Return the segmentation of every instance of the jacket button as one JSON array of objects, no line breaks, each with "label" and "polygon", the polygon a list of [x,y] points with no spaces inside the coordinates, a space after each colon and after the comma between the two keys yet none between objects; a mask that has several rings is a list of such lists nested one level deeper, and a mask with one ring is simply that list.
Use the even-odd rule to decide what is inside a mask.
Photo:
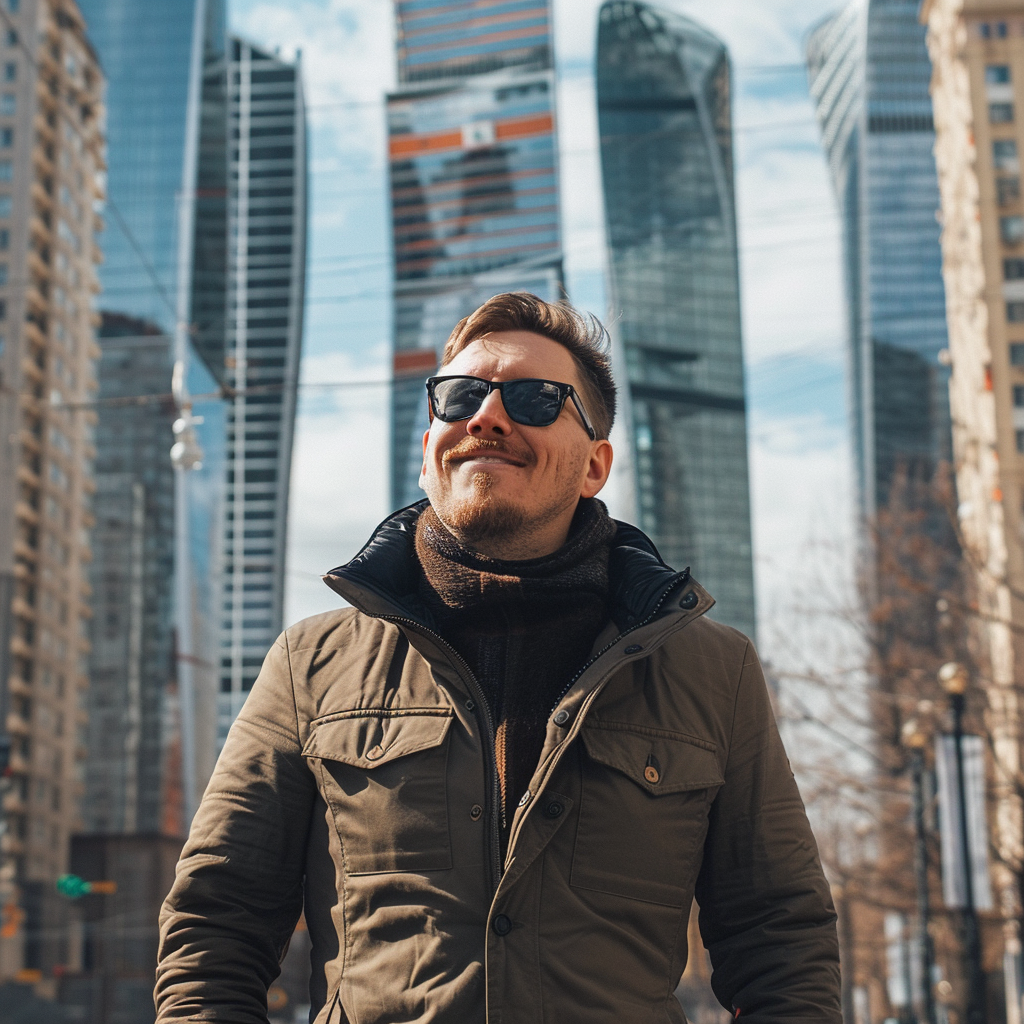
[{"label": "jacket button", "polygon": [[471,807],[470,816],[473,821],[479,820],[483,814],[483,806],[476,804]]},{"label": "jacket button", "polygon": [[566,710],[561,710],[555,715],[553,720],[556,725],[561,726],[565,725],[570,719],[570,713]]},{"label": "jacket button", "polygon": [[507,936],[512,929],[512,921],[504,914],[497,915],[492,923],[492,927],[495,933],[501,937]]},{"label": "jacket button", "polygon": [[643,650],[642,646],[634,644],[629,646],[625,648],[625,654],[629,655],[638,653]]},{"label": "jacket button", "polygon": [[465,707],[467,711],[472,712],[475,710],[476,706],[475,702],[472,700],[467,700],[465,703]]},{"label": "jacket button", "polygon": [[699,602],[699,598],[695,591],[692,590],[685,594],[679,606],[685,610],[691,610],[696,607]]},{"label": "jacket button", "polygon": [[518,807],[524,807],[528,804],[530,800],[532,795],[529,788],[523,795],[519,802]]},{"label": "jacket button", "polygon": [[657,784],[660,780],[660,774],[657,768],[652,765],[648,765],[644,771],[644,776],[647,782],[651,784]]},{"label": "jacket button", "polygon": [[558,802],[552,802],[547,805],[544,812],[546,817],[553,819],[558,817],[562,814],[564,809],[562,804]]},{"label": "jacket button", "polygon": [[379,760],[384,754],[384,750],[379,744],[368,750],[365,756],[369,760]]}]

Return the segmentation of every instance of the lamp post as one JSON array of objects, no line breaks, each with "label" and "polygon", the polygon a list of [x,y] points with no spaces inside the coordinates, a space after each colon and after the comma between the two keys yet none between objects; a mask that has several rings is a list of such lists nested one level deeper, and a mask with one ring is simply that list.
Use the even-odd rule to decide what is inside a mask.
[{"label": "lamp post", "polygon": [[903,740],[910,753],[913,797],[913,813],[915,829],[915,873],[923,999],[923,1024],[937,1024],[937,1020],[933,986],[934,949],[930,932],[930,910],[927,837],[925,818],[925,763],[924,754],[927,738],[914,719],[903,725]]},{"label": "lamp post", "polygon": [[962,739],[965,696],[968,680],[966,671],[958,663],[946,663],[939,671],[939,681],[949,697],[952,714],[959,818],[960,844],[964,883],[963,933],[968,985],[966,1024],[986,1024],[986,996],[978,918],[975,902],[973,868],[971,855]]}]

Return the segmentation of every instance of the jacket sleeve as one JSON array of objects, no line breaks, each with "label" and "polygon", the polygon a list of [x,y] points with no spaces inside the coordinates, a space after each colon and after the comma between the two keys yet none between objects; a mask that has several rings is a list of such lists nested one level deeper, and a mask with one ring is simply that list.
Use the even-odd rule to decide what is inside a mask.
[{"label": "jacket sleeve", "polygon": [[712,806],[702,868],[697,885],[701,934],[713,962],[712,986],[720,1002],[750,1024],[803,1021],[841,1024],[839,955],[835,911],[805,810],[780,738],[757,655],[748,641],[737,692],[724,782]]},{"label": "jacket sleeve", "polygon": [[155,996],[158,1022],[181,1021],[267,1024],[267,989],[279,973],[279,965],[301,911],[306,838],[316,785],[302,758],[297,716],[285,633],[268,654],[259,677],[232,728],[194,820],[176,872],[176,879],[160,913],[160,938]]}]

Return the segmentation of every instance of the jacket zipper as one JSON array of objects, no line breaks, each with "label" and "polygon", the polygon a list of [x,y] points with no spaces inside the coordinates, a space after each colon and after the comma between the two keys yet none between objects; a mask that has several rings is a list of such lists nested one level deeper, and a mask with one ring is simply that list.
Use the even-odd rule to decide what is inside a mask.
[{"label": "jacket zipper", "polygon": [[671,583],[665,588],[651,612],[645,619],[619,634],[585,664],[570,681],[559,695],[549,714],[553,714],[566,695],[590,667],[628,635],[650,623],[657,615],[668,596],[689,578],[691,572],[687,569],[675,575]]},{"label": "jacket zipper", "polygon": [[492,896],[496,893],[502,874],[500,851],[501,847],[501,837],[499,820],[501,798],[496,759],[496,730],[490,705],[480,685],[470,667],[455,648],[442,637],[413,619],[390,616],[378,616],[383,620],[413,628],[414,630],[431,638],[448,652],[457,670],[461,669],[465,671],[460,673],[464,682],[468,682],[477,707],[482,709],[486,727],[485,731],[491,787],[490,843],[492,879]]}]

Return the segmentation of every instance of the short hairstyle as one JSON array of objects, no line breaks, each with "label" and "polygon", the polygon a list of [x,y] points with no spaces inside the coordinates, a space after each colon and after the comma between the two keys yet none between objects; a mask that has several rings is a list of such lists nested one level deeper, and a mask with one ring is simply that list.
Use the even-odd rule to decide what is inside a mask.
[{"label": "short hairstyle", "polygon": [[580,376],[582,397],[598,438],[608,439],[614,420],[616,409],[616,388],[611,367],[609,334],[602,324],[594,315],[581,313],[566,301],[549,303],[527,292],[511,292],[493,296],[456,326],[444,347],[441,363],[444,367],[474,341],[492,333],[511,331],[526,331],[545,337],[565,347],[572,355]]}]

